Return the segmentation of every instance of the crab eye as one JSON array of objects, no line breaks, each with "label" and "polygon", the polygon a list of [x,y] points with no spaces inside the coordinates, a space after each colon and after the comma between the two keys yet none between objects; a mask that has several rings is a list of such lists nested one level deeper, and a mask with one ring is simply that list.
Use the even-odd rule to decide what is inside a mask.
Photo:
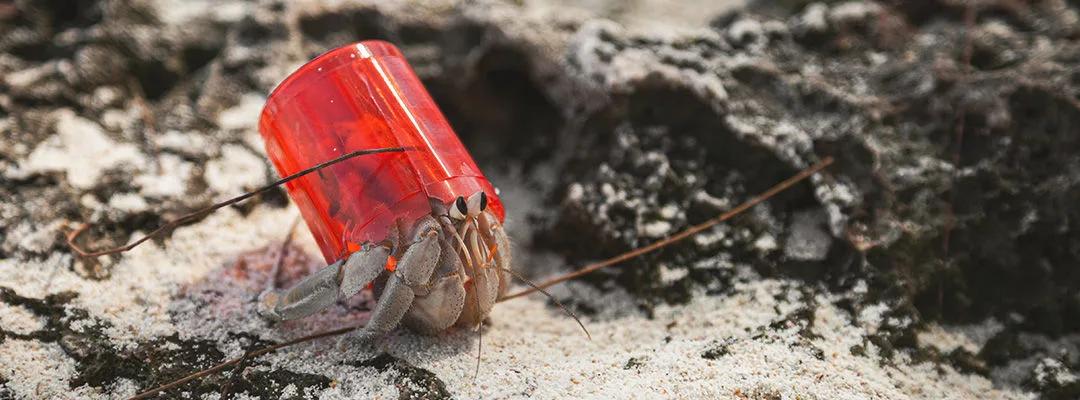
[{"label": "crab eye", "polygon": [[467,213],[468,210],[466,201],[463,197],[459,196],[456,200],[453,207],[451,207],[450,214],[452,218],[459,219],[464,219],[464,217]]},{"label": "crab eye", "polygon": [[488,204],[488,199],[485,192],[481,192],[479,209],[481,212],[485,210]]}]

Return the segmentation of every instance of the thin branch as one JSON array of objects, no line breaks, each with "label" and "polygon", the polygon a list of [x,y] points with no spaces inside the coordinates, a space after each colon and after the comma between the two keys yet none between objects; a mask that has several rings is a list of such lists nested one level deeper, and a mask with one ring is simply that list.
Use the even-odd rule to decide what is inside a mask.
[{"label": "thin branch", "polygon": [[190,375],[172,382],[138,394],[130,398],[132,400],[144,399],[160,392],[172,389],[183,384],[221,371],[245,360],[245,359],[252,358],[286,347],[326,337],[339,335],[353,331],[362,328],[364,325],[354,325],[354,326],[328,331],[306,336],[268,347],[248,353],[240,357],[221,363],[216,366]]},{"label": "thin branch", "polygon": [[678,234],[641,248],[637,249],[550,280],[533,288],[500,298],[497,302],[502,302],[536,292],[540,289],[549,287],[558,283],[590,273],[600,269],[656,250],[691,236],[722,222],[772,197],[800,181],[805,179],[829,165],[834,161],[830,156],[826,159],[773,187],[763,193],[714,219],[704,222]]},{"label": "thin branch", "polygon": [[329,161],[317,165],[276,181],[251,192],[224,201],[194,212],[185,215],[158,228],[145,236],[128,245],[99,251],[87,251],[74,244],[75,238],[89,226],[85,223],[67,235],[67,244],[80,255],[86,257],[93,257],[124,252],[132,249],[144,242],[164,232],[175,228],[183,224],[208,214],[216,210],[245,200],[267,191],[281,184],[294,180],[331,165],[362,155],[395,152],[402,152],[413,148],[403,147],[371,149],[354,151]]}]

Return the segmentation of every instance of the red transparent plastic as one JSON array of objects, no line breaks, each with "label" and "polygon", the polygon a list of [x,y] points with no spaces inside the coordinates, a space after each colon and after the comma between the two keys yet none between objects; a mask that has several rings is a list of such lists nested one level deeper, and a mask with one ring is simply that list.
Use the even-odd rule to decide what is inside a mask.
[{"label": "red transparent plastic", "polygon": [[362,155],[285,184],[320,247],[327,263],[333,262],[367,242],[380,242],[387,239],[393,225],[398,223],[407,235],[415,220],[432,212],[428,196],[446,202],[484,190],[489,198],[489,207],[502,222],[504,215],[503,207],[491,184],[483,175],[398,49],[389,43],[378,41],[366,41],[334,49],[316,58],[285,79],[270,96],[260,118],[259,126],[270,159],[282,177],[356,150],[391,147],[415,147],[405,152]]}]

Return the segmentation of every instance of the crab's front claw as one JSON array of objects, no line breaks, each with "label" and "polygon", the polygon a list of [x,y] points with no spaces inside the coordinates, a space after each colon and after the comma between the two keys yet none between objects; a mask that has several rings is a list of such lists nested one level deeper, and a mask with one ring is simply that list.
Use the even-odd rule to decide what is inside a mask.
[{"label": "crab's front claw", "polygon": [[465,303],[466,291],[460,276],[456,274],[438,277],[437,281],[425,295],[418,295],[413,301],[411,309],[402,321],[407,327],[418,333],[430,335],[446,329],[453,325],[458,319]]},{"label": "crab's front claw", "polygon": [[423,288],[430,286],[441,256],[440,243],[440,232],[438,224],[431,216],[419,219],[414,228],[413,241],[407,245],[406,250],[397,264],[396,268],[387,278],[383,287],[375,293],[378,298],[370,319],[359,335],[373,334],[379,337],[397,327],[413,307],[418,292],[423,293]]}]

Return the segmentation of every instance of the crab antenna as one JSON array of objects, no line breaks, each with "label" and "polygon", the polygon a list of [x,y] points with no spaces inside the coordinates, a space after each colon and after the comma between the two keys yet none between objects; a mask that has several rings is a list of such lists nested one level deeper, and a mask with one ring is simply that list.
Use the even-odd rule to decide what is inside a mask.
[{"label": "crab antenna", "polygon": [[[478,334],[478,349],[476,361],[476,367],[473,378],[474,382],[478,376],[481,363],[483,328],[483,320],[480,314],[481,306],[479,298],[480,291],[478,284],[480,273],[480,268],[486,268],[486,266],[480,265],[476,265],[470,262],[470,267],[477,276],[472,281],[474,292],[474,299],[476,304],[475,323]],[[476,235],[479,233],[474,233],[470,240],[471,248],[463,250],[466,254],[471,250],[478,255],[477,246],[477,240]],[[473,225],[466,223],[463,228],[463,237],[467,238]]]},{"label": "crab antenna", "polygon": [[[533,283],[514,271],[506,268],[492,267],[508,273],[532,287],[532,289],[499,299],[499,302],[537,292],[544,294],[577,322],[591,341],[591,335],[577,316],[547,292],[544,288],[630,258],[643,254],[697,233],[711,226],[724,221],[769,198],[800,181],[819,171],[833,162],[832,157],[828,158],[781,183],[751,200],[716,218],[694,227],[684,232],[641,249],[602,262],[538,285]],[[131,400],[145,399],[163,391],[172,389],[185,383],[222,371],[247,359],[252,358],[286,347],[323,338],[344,334],[362,328],[363,324],[309,335],[247,353],[240,357],[229,360],[212,367],[136,395]],[[329,165],[351,156],[376,152],[404,151],[406,148],[383,149],[367,150],[363,153],[355,152],[294,175],[275,184],[283,183],[319,168]]]},{"label": "crab antenna", "polygon": [[247,353],[242,356],[223,362],[211,368],[206,369],[171,382],[138,394],[130,398],[130,400],[135,400],[148,398],[163,391],[169,390],[183,384],[224,370],[229,367],[248,359],[252,358],[283,348],[302,343],[312,341],[317,339],[339,335],[363,328],[363,325],[355,325],[344,328],[322,332],[302,337]]},{"label": "crab antenna", "polygon": [[144,242],[182,224],[208,214],[216,210],[248,199],[282,184],[299,178],[321,169],[358,156],[371,154],[395,152],[401,152],[413,149],[412,147],[389,147],[354,151],[280,179],[256,190],[212,205],[185,215],[162,226],[132,243],[124,246],[92,252],[83,249],[74,243],[75,238],[89,226],[84,223],[66,236],[67,245],[80,255],[86,257],[93,257],[124,252],[132,249]]},{"label": "crab antenna", "polygon": [[517,293],[500,298],[496,302],[501,302],[533,293],[561,282],[581,276],[611,265],[645,254],[686,238],[727,220],[772,197],[793,185],[805,179],[834,162],[832,157],[826,157],[824,160],[780,183],[750,200],[719,216],[680,233],[649,245],[600,262],[561,276],[548,281]]},{"label": "crab antenna", "polygon": [[[294,220],[282,244],[275,262],[271,269],[271,272],[265,288],[266,291],[271,291],[277,287],[277,281],[285,258],[288,253],[289,247],[293,239],[296,229],[303,218],[298,216]],[[221,398],[224,399],[224,394]]]},{"label": "crab antenna", "polygon": [[492,267],[510,274],[517,279],[520,280],[533,288],[529,293],[534,291],[542,293],[551,300],[568,315],[575,320],[584,332],[589,340],[591,340],[591,335],[586,328],[577,315],[567,308],[539,285],[537,285],[511,269],[500,267]]}]

